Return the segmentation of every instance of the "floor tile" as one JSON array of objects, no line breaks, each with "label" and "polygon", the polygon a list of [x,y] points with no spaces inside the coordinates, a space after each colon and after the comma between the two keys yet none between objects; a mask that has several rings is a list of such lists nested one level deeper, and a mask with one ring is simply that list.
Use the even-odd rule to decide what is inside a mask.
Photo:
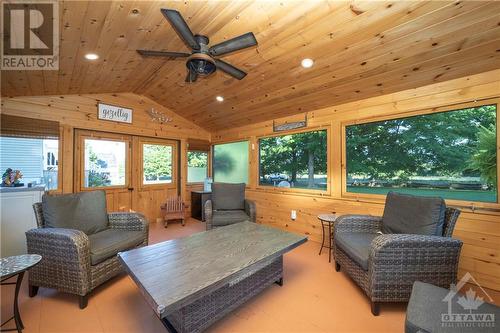
[{"label": "floor tile", "polygon": [[[382,333],[403,332],[406,304],[384,304],[378,317],[371,316],[370,303],[360,288],[343,272],[336,272],[326,253],[318,256],[319,244],[312,242],[308,242],[285,255],[284,263],[284,284],[282,288],[274,284],[209,328],[208,333],[229,332],[254,333],[267,332],[316,332],[320,333],[333,332],[378,332]],[[20,297],[21,314],[26,327],[24,333],[157,333],[166,332],[162,324],[146,302],[133,281],[124,273],[99,287],[90,295],[88,307],[84,310],[79,310],[77,297],[42,288],[35,298],[28,298],[27,277],[24,282]],[[150,229],[150,244],[170,239],[182,237],[205,230],[205,224],[189,218],[185,227],[172,222],[166,229],[160,224],[152,223]],[[12,291],[2,286],[1,301],[1,314],[3,319],[11,313]],[[500,292],[491,292],[495,301],[500,301]]]}]

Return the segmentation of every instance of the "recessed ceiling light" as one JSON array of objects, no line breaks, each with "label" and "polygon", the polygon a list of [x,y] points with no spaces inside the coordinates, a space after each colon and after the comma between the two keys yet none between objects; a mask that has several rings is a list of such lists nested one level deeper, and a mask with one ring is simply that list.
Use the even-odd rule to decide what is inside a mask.
[{"label": "recessed ceiling light", "polygon": [[96,54],[92,53],[89,53],[85,55],[85,58],[88,60],[96,60],[100,57]]},{"label": "recessed ceiling light", "polygon": [[223,100],[225,99],[221,96],[216,96],[216,100],[219,102],[225,101]]},{"label": "recessed ceiling light", "polygon": [[301,61],[301,63],[302,67],[307,68],[309,68],[313,66],[314,62],[313,60],[309,58],[306,58]]}]

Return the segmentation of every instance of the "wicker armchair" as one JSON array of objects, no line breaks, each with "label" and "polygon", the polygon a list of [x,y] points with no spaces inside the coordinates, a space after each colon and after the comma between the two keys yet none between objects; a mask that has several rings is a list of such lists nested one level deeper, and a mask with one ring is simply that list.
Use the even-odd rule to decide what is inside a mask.
[{"label": "wicker armchair", "polygon": [[[418,280],[447,288],[456,281],[459,258],[462,244],[460,240],[451,238],[455,224],[460,213],[458,209],[446,208],[442,236],[432,236],[428,235],[392,233],[388,234],[378,234],[382,231],[383,217],[360,215],[345,215],[338,218],[335,224],[334,235],[334,246],[335,268],[337,272],[341,269],[346,273],[359,285],[369,298],[371,302],[371,310],[373,315],[378,315],[380,302],[405,302],[409,300],[414,282]],[[354,259],[352,254],[343,244],[338,242],[342,233],[348,233],[352,239],[359,237],[369,237],[365,241],[368,247],[366,252],[368,256],[367,265],[362,265]]]},{"label": "wicker armchair", "polygon": [[245,221],[256,222],[256,206],[254,202],[245,198],[245,183],[238,184],[214,183],[212,185],[212,199],[206,201],[204,206],[206,226],[207,230]]},{"label": "wicker armchair", "polygon": [[[73,229],[47,227],[45,221],[41,203],[33,204],[38,228],[26,231],[28,253],[42,255],[42,261],[29,272],[29,293],[30,297],[36,296],[39,287],[53,288],[59,291],[78,295],[81,310],[87,306],[89,293],[98,286],[121,272],[122,268],[115,253],[106,258],[101,258],[98,263],[92,264],[94,260],[92,256],[93,245],[103,241],[103,236],[100,240],[95,238],[99,233],[88,235],[82,231]],[[125,231],[141,231],[134,234],[136,238],[135,243],[141,242],[138,246],[144,246],[148,244],[148,222],[140,213],[108,213],[109,224],[105,232],[110,236],[118,230]]]}]

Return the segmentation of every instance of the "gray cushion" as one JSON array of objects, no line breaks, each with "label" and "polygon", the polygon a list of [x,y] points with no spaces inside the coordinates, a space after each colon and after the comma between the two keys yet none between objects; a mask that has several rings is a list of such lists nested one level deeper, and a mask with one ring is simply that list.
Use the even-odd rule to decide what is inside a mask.
[{"label": "gray cushion", "polygon": [[335,234],[335,241],[336,246],[340,248],[354,261],[365,270],[368,270],[368,260],[370,252],[371,244],[374,238],[375,238],[379,235],[375,233],[346,232],[340,232]]},{"label": "gray cushion", "polygon": [[105,191],[93,191],[91,192],[82,192],[73,194],[55,195],[44,195],[42,199],[42,208],[46,227],[74,229],[82,231],[88,235],[101,231],[107,228],[108,224],[108,217],[106,207]]},{"label": "gray cushion", "polygon": [[91,264],[95,265],[115,255],[119,252],[133,248],[142,243],[145,239],[145,235],[143,231],[131,231],[115,229],[107,229],[89,236]]},{"label": "gray cushion", "polygon": [[227,225],[240,222],[249,221],[251,220],[244,210],[229,210],[227,211],[213,211],[212,220],[212,224],[216,226],[220,226]]},{"label": "gray cushion", "polygon": [[388,192],[382,222],[382,231],[385,233],[398,233],[443,236],[443,227],[446,207],[443,199],[439,197],[426,197],[409,195],[392,192]]},{"label": "gray cushion", "polygon": [[212,193],[211,197],[213,204],[213,209],[218,210],[240,210],[244,209],[245,191],[245,184],[243,183],[236,184],[222,183],[212,183]]},{"label": "gray cushion", "polygon": [[[460,326],[461,323],[455,326],[443,328],[441,314],[448,314],[448,295],[451,302],[451,310],[453,314],[469,314],[471,310],[465,310],[456,300],[462,295],[450,294],[449,290],[425,283],[416,281],[413,286],[412,293],[408,304],[405,325],[405,333],[424,333],[428,332],[437,333],[442,333],[447,332],[452,333],[461,333],[498,332],[500,325],[500,307],[487,303],[482,304],[475,310],[471,313],[494,314],[495,318],[494,327],[466,327],[467,325]],[[466,292],[471,287],[465,286],[459,291],[462,293]],[[489,298],[480,292],[476,295],[484,298]]]}]

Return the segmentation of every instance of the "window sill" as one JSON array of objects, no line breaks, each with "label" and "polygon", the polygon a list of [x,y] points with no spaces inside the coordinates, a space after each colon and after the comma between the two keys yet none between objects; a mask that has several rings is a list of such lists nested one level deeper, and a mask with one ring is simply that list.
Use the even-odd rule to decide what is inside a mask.
[{"label": "window sill", "polygon": [[279,187],[267,186],[257,185],[254,189],[254,190],[258,190],[263,192],[283,194],[301,194],[309,196],[318,196],[320,197],[331,196],[330,192],[328,189],[326,190],[307,189],[301,188],[283,188]]},{"label": "window sill", "polygon": [[[340,196],[336,196],[327,192],[313,193],[309,191],[298,191],[294,189],[286,191],[259,186],[252,188],[247,187],[247,191],[258,193],[265,193],[277,195],[282,195],[297,196],[318,198],[339,201],[344,201],[361,203],[374,204],[383,206],[385,203],[385,195],[374,195],[354,196],[349,193],[344,193]],[[451,207],[456,207],[464,212],[485,215],[491,215],[500,216],[500,204],[495,203],[472,202],[453,200],[445,200],[446,204]]]}]

